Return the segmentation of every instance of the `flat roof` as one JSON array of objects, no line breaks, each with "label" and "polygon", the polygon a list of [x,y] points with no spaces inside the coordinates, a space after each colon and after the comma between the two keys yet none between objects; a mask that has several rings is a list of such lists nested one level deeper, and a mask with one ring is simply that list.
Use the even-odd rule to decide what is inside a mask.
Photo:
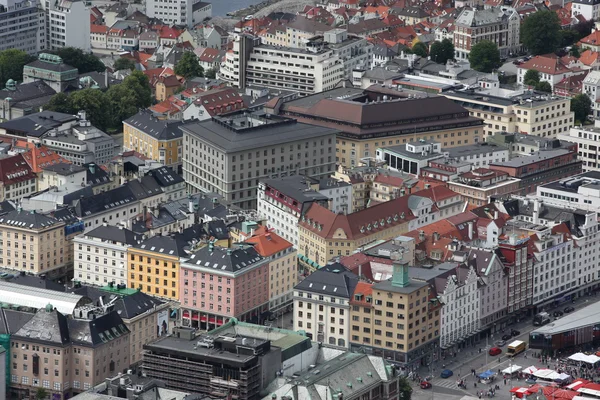
[{"label": "flat roof", "polygon": [[423,87],[429,87],[443,90],[454,87],[454,85],[438,82],[421,79],[410,77],[406,77],[402,78],[393,80],[395,84],[407,84],[407,83]]},{"label": "flat roof", "polygon": [[549,335],[553,335],[565,332],[576,330],[580,328],[597,324],[600,320],[600,307],[595,303],[594,303],[581,309],[571,313],[539,328],[531,332],[530,335],[538,334]]},{"label": "flat roof", "polygon": [[[400,156],[416,160],[429,160],[436,159],[444,157],[444,154],[440,153],[433,153],[427,152],[426,156],[419,152],[411,152],[406,149],[406,144],[398,145],[385,147],[381,147],[382,150],[387,152],[394,153]],[[414,143],[414,145],[421,145],[424,143]]]},{"label": "flat roof", "polygon": [[571,176],[567,178],[551,182],[540,186],[540,188],[550,189],[570,193],[577,193],[580,186],[590,187],[590,185],[595,185],[600,183],[600,171],[589,171],[584,173],[576,175]]},{"label": "flat roof", "polygon": [[564,149],[558,149],[556,150],[552,150],[538,151],[530,155],[517,157],[503,162],[495,163],[490,163],[490,165],[509,167],[520,167],[531,164],[533,163],[550,159],[571,153],[571,151]]},{"label": "flat roof", "polygon": [[456,147],[450,148],[445,148],[443,151],[448,153],[449,157],[456,158],[463,157],[471,155],[480,154],[484,154],[492,152],[508,151],[508,148],[500,145],[497,145],[493,143],[483,142]]},{"label": "flat roof", "polygon": [[[409,294],[414,292],[429,285],[425,282],[411,280],[409,285],[405,287],[397,286],[392,285],[391,280],[384,280],[386,281],[381,281],[373,285],[373,289],[405,294]],[[409,268],[409,276],[410,274],[410,270],[414,268]]]}]

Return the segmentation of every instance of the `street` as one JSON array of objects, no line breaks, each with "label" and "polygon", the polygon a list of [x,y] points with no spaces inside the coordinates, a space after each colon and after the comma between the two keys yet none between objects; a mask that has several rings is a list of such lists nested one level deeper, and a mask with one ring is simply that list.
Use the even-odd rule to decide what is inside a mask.
[{"label": "street", "polygon": [[[532,353],[539,351],[531,348],[511,359],[505,355],[508,344],[514,340],[521,340],[529,342],[529,333],[535,329],[532,322],[532,317],[511,326],[506,331],[513,329],[520,331],[520,335],[513,338],[502,348],[503,353],[499,356],[489,356],[485,350],[486,342],[484,341],[471,348],[460,351],[455,358],[448,358],[444,361],[446,368],[439,364],[433,366],[432,372],[428,367],[421,367],[418,372],[420,376],[428,376],[432,374],[434,378],[430,381],[433,387],[429,389],[421,389],[418,382],[410,382],[414,390],[413,398],[418,400],[425,399],[452,399],[448,396],[458,396],[457,399],[467,394],[475,397],[478,390],[486,390],[490,388],[489,384],[477,384],[476,388],[472,385],[477,381],[470,372],[472,368],[479,374],[489,369],[497,372],[505,369],[512,365],[516,365],[526,368],[532,365],[540,367],[539,359],[532,357]],[[507,381],[505,386],[501,373],[491,385],[499,385],[500,389],[496,393],[495,398],[510,400],[512,395],[509,391],[512,387],[521,385],[528,386],[525,382]],[[591,303],[600,301],[597,297],[579,297],[573,305],[576,310]],[[453,371],[455,375],[447,379],[440,378],[440,373],[445,368]],[[467,390],[459,389],[456,384],[462,378],[467,385]],[[487,345],[493,347],[495,342],[501,337],[491,336]],[[562,309],[572,303],[564,303],[555,309]],[[479,346],[483,350],[479,353]],[[551,364],[549,368],[555,368]]]}]

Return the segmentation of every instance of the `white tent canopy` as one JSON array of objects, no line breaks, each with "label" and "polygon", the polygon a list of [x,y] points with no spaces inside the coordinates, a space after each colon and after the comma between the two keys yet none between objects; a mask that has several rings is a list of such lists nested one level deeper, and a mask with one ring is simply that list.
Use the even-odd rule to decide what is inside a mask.
[{"label": "white tent canopy", "polygon": [[502,373],[507,374],[511,374],[519,371],[523,368],[520,366],[516,365],[512,365],[502,371]]},{"label": "white tent canopy", "polygon": [[541,379],[548,380],[552,380],[559,379],[560,375],[560,374],[553,370],[547,369],[539,369],[533,373],[533,375]]},{"label": "white tent canopy", "polygon": [[532,374],[538,370],[535,366],[531,366],[524,369],[523,372],[527,374]]},{"label": "white tent canopy", "polygon": [[586,362],[584,363],[594,364],[600,361],[600,357],[599,357],[595,355],[587,355],[583,353],[576,353],[569,357],[569,360],[575,361]]}]

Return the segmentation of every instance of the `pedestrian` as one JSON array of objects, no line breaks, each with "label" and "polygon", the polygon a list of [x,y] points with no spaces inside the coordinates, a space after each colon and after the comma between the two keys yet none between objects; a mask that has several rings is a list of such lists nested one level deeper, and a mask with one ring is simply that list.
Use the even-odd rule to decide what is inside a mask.
[{"label": "pedestrian", "polygon": [[504,385],[506,385],[507,381],[508,380],[504,379]]}]

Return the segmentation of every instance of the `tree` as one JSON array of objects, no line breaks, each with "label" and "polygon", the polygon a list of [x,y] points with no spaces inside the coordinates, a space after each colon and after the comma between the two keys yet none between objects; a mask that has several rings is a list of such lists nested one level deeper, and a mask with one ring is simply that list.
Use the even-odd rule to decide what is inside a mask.
[{"label": "tree", "polygon": [[135,93],[136,99],[135,104],[137,108],[145,108],[149,107],[152,103],[152,92],[149,81],[148,77],[141,72],[136,70],[134,70],[129,76],[125,78],[121,84],[130,89]]},{"label": "tree", "polygon": [[399,380],[399,388],[400,398],[404,400],[411,400],[412,392],[412,388],[410,384],[410,383],[406,377],[400,377]]},{"label": "tree", "polygon": [[443,39],[441,42],[437,41],[433,43],[430,49],[430,57],[434,62],[442,64],[446,64],[448,60],[453,60],[455,55],[455,49],[453,43],[448,39]]},{"label": "tree", "polygon": [[202,66],[200,66],[198,58],[195,53],[189,51],[184,53],[179,61],[176,65],[174,71],[176,75],[182,76],[187,79],[191,79],[197,77],[204,77],[204,71]]},{"label": "tree", "polygon": [[61,57],[64,63],[73,67],[77,68],[80,74],[95,71],[100,72],[104,72],[106,68],[100,60],[91,53],[85,53],[80,49],[72,47],[66,47],[52,51],[53,53]]},{"label": "tree", "polygon": [[571,49],[570,51],[570,55],[576,58],[578,58],[581,56],[579,48],[577,45],[578,44],[573,44]]},{"label": "tree", "polygon": [[594,20],[592,19],[588,21],[586,21],[580,22],[573,27],[573,29],[577,34],[578,36],[575,41],[571,42],[572,43],[581,39],[591,34],[593,28],[595,24]]},{"label": "tree", "polygon": [[571,111],[574,112],[575,120],[581,124],[585,122],[592,109],[592,103],[590,99],[587,95],[582,93],[577,95],[572,98],[571,103]]},{"label": "tree", "polygon": [[69,96],[63,92],[59,92],[51,98],[44,108],[46,110],[64,113],[70,114],[74,114],[75,112],[72,107],[70,101]]},{"label": "tree", "polygon": [[138,104],[139,100],[134,89],[123,84],[118,84],[110,87],[106,94],[108,101],[110,105],[109,126],[115,128],[119,126],[122,122],[138,112]]},{"label": "tree", "polygon": [[489,73],[501,66],[500,53],[496,44],[490,41],[484,40],[472,46],[469,56],[469,61],[472,69],[476,70],[476,71]]},{"label": "tree", "polygon": [[204,75],[207,78],[212,79],[216,79],[216,75],[217,71],[216,68],[211,68],[206,71]]},{"label": "tree", "polygon": [[546,81],[539,81],[535,86],[535,90],[542,92],[552,93],[552,87],[550,83]]},{"label": "tree", "polygon": [[105,93],[97,89],[88,88],[74,92],[69,96],[69,101],[74,112],[85,110],[92,125],[104,131],[108,127],[110,122],[109,115],[109,110],[106,106],[108,103],[108,99]]},{"label": "tree", "polygon": [[559,45],[560,47],[564,47],[571,46],[571,45],[579,40],[579,36],[578,32],[572,29],[561,29],[559,32]]},{"label": "tree", "polygon": [[413,45],[412,50],[413,54],[415,54],[421,57],[427,57],[428,55],[428,50],[427,46],[423,43],[422,42],[418,42]]},{"label": "tree", "polygon": [[23,78],[23,69],[25,65],[35,60],[35,58],[20,50],[14,49],[8,49],[0,52],[0,87],[3,87],[9,79],[16,81],[21,81]]},{"label": "tree", "polygon": [[46,389],[42,388],[38,388],[36,391],[35,398],[38,400],[43,400],[47,398],[48,396],[48,392]]},{"label": "tree", "polygon": [[540,75],[538,71],[533,69],[529,69],[526,73],[524,77],[524,84],[529,86],[533,86],[535,87],[540,81]]},{"label": "tree", "polygon": [[552,11],[541,10],[527,17],[524,21],[521,27],[521,42],[535,55],[553,53],[559,47],[561,39],[560,31],[561,27],[559,19],[556,13]]},{"label": "tree", "polygon": [[121,57],[116,60],[113,65],[113,69],[116,71],[121,70],[134,70],[135,68],[135,63],[131,60],[127,58]]}]

